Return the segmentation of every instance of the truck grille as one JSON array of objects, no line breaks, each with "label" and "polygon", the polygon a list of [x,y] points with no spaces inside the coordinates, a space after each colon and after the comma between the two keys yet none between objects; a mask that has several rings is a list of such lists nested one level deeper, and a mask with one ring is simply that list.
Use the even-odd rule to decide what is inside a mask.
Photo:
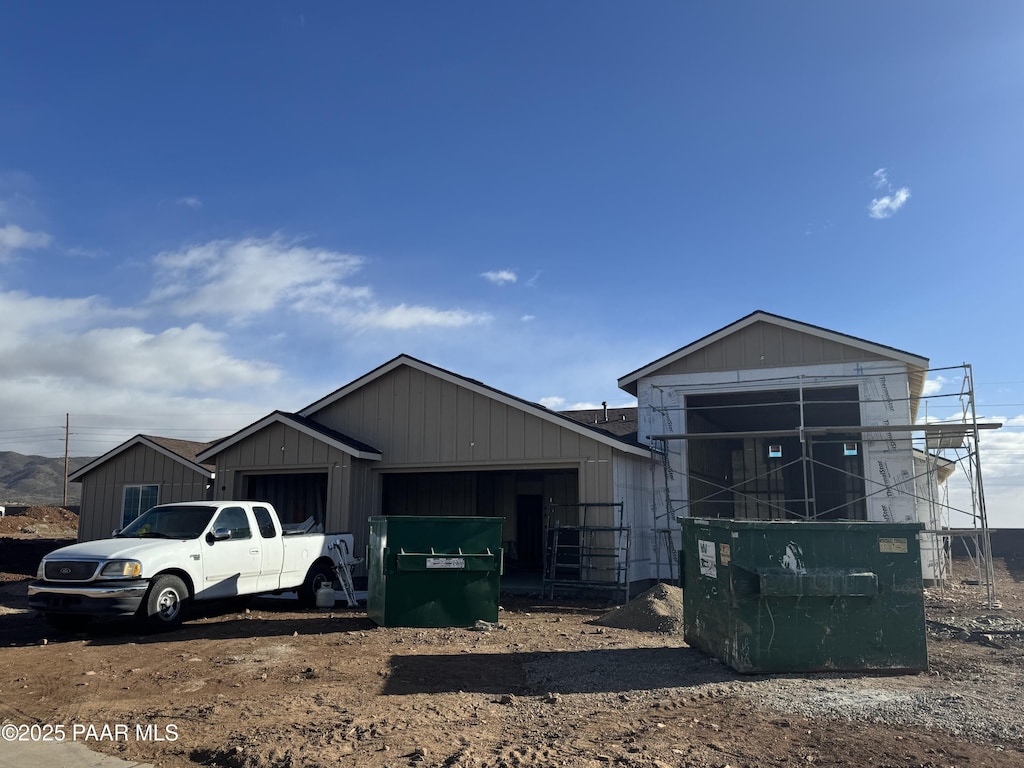
[{"label": "truck grille", "polygon": [[60,581],[87,581],[93,577],[99,564],[94,561],[50,561],[45,564],[45,576],[47,580]]}]

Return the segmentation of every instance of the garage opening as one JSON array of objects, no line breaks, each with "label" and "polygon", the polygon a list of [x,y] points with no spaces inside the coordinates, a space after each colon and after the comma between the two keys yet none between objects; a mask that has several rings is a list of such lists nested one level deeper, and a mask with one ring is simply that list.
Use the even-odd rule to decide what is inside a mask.
[{"label": "garage opening", "polygon": [[327,501],[328,483],[328,472],[303,472],[298,473],[264,474],[246,474],[244,478],[244,492],[246,500],[269,502],[277,511],[283,524],[301,523],[311,516],[320,527],[324,525]]},{"label": "garage opening", "polygon": [[565,525],[579,524],[578,520],[568,518],[578,513],[568,507],[578,504],[578,469],[545,469],[541,470],[474,471],[391,473],[383,474],[382,511],[384,515],[491,516],[504,518],[502,539],[506,554],[506,573],[542,573],[544,558],[544,529],[556,522]]},{"label": "garage opening", "polygon": [[736,433],[736,438],[721,437],[687,440],[690,511],[691,516],[749,519],[831,519],[866,520],[866,500],[863,460],[859,432],[806,435],[803,445],[797,435],[769,435],[757,433],[798,430],[802,422],[805,427],[860,427],[860,406],[857,386],[803,389],[791,389],[719,394],[691,395],[686,398],[688,434]]}]

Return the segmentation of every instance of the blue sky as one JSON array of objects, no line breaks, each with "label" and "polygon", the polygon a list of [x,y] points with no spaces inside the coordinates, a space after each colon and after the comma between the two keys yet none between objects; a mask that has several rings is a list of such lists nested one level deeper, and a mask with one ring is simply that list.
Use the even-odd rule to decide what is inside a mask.
[{"label": "blue sky", "polygon": [[[1018,497],[1024,485],[1024,369],[1016,352],[1024,217],[1024,8],[1018,2],[764,3],[451,2],[143,4],[5,3],[0,16],[0,450],[61,454],[65,412],[72,414],[72,454],[95,456],[138,431],[198,439],[217,438],[276,409],[295,410],[402,352],[554,407],[631,402],[615,379],[758,308],[927,356],[935,366],[974,364],[980,414],[1009,424],[982,442],[993,521],[1022,526]],[[960,384],[935,378],[933,392],[951,392]]]}]

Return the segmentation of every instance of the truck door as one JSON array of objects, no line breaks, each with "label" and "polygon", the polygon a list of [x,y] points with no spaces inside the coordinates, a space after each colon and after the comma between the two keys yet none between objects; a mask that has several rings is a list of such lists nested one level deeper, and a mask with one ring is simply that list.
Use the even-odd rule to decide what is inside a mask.
[{"label": "truck door", "polygon": [[283,544],[280,532],[274,523],[273,515],[268,508],[261,506],[254,506],[253,511],[262,542],[262,556],[258,587],[258,591],[270,591],[279,588],[283,559]]},{"label": "truck door", "polygon": [[249,517],[243,507],[224,507],[216,516],[211,531],[228,530],[230,538],[215,541],[208,537],[204,544],[203,562],[204,584],[203,598],[228,597],[256,592],[262,560],[263,543],[261,536],[254,537]]}]

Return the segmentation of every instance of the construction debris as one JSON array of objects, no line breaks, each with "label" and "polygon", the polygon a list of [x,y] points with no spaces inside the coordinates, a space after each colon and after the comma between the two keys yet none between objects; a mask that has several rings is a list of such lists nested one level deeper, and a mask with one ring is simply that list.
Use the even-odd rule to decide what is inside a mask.
[{"label": "construction debris", "polygon": [[682,631],[683,594],[681,588],[662,583],[656,585],[624,605],[617,607],[592,623],[603,626],[649,632],[678,633]]}]

